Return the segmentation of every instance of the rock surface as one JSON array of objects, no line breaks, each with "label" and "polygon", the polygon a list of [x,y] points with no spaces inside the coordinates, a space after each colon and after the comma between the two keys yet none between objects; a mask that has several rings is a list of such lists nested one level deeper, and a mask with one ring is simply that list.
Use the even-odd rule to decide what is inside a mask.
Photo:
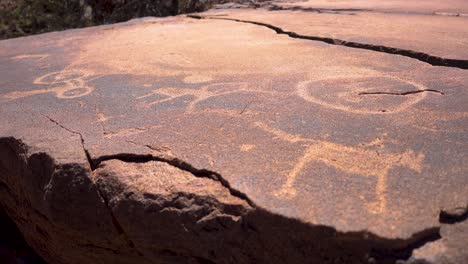
[{"label": "rock surface", "polygon": [[330,1],[333,11],[316,13],[305,10],[272,10],[271,5],[282,6],[286,3],[274,2],[257,9],[218,9],[195,16],[138,19],[126,23],[52,33],[0,42],[0,205],[21,231],[29,245],[49,263],[420,263],[464,263],[467,259],[468,156],[467,27],[468,17],[428,14],[426,8],[417,13],[410,4],[406,13],[402,1],[393,13],[386,9],[360,10],[341,10],[340,2]]}]

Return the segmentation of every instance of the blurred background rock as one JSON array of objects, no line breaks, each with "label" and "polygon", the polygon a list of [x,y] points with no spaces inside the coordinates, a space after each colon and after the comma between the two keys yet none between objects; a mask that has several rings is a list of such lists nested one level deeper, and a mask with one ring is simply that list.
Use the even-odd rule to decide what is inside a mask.
[{"label": "blurred background rock", "polygon": [[0,0],[0,39],[24,36],[28,35],[74,28],[118,22],[122,22],[136,17],[153,16],[166,16],[203,11],[208,9],[215,4],[221,4],[227,2],[237,2],[226,0]]}]

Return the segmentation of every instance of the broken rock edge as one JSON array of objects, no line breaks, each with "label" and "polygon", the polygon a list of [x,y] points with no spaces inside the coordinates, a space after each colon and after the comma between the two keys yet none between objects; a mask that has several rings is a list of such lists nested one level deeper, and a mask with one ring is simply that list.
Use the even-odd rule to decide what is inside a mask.
[{"label": "broken rock edge", "polygon": [[[341,236],[346,240],[350,238],[360,241],[366,241],[375,246],[370,254],[386,259],[390,258],[395,260],[402,259],[406,260],[411,257],[413,250],[421,247],[428,243],[441,239],[440,231],[441,226],[430,227],[415,233],[408,238],[388,239],[364,230],[363,231],[341,232],[332,226],[316,225],[299,220],[301,219],[290,218],[283,215],[276,214],[255,204],[246,194],[232,187],[229,182],[218,173],[207,169],[197,169],[189,163],[174,157],[169,157],[157,156],[150,154],[119,153],[111,155],[106,155],[93,158],[90,154],[85,145],[85,141],[83,135],[64,126],[48,116],[44,116],[50,121],[69,132],[79,135],[83,149],[87,158],[91,171],[96,170],[102,162],[110,160],[118,160],[129,163],[144,163],[152,161],[162,162],[189,173],[196,177],[207,178],[218,182],[229,191],[231,195],[245,201],[252,208],[251,212],[256,210],[269,215],[296,221],[301,224],[305,224],[312,227],[323,228],[331,228],[336,234],[336,236]],[[439,222],[447,225],[447,222],[442,221],[445,211],[441,210],[439,214]],[[114,220],[118,223],[110,208],[107,203],[106,205],[111,210],[111,214]],[[96,186],[101,197],[106,201],[99,190],[99,186]],[[129,239],[129,246],[134,243]]]},{"label": "broken rock edge", "polygon": [[[405,260],[411,257],[413,250],[423,246],[427,243],[440,239],[440,226],[428,228],[413,234],[411,237],[403,239],[391,239],[385,238],[364,230],[360,231],[344,232],[337,230],[333,227],[322,225],[316,225],[309,223],[305,223],[298,219],[294,219],[281,215],[273,213],[264,208],[257,206],[247,195],[236,189],[230,186],[229,182],[218,173],[204,169],[197,169],[187,162],[174,158],[170,159],[156,156],[150,154],[146,155],[141,155],[129,153],[121,153],[93,158],[86,149],[84,143],[84,139],[80,133],[70,130],[56,122],[49,119],[54,123],[71,133],[79,135],[87,158],[89,167],[82,168],[90,173],[89,178],[94,170],[97,169],[102,162],[110,160],[118,160],[131,163],[144,163],[152,161],[157,161],[165,163],[184,171],[191,173],[195,177],[201,177],[220,182],[233,195],[245,201],[251,206],[251,210],[246,210],[247,214],[253,214],[257,211],[262,214],[265,214],[274,219],[287,219],[299,225],[304,224],[313,229],[330,229],[335,237],[339,240],[353,241],[357,243],[367,244],[372,249],[369,255],[378,258],[392,259],[397,260],[401,259]],[[119,233],[125,233],[106,201],[105,197],[100,193],[101,197],[109,210],[115,227]],[[7,140],[13,140],[26,148],[28,154],[31,147],[24,144],[22,140],[12,137],[0,137],[0,142]],[[143,255],[135,247],[133,242],[125,235],[129,246],[137,251],[138,255]],[[84,166],[84,164],[55,164],[62,166],[70,165],[73,166]],[[51,159],[55,160],[49,153],[42,153],[48,155]],[[6,183],[0,181],[0,185],[7,186]],[[96,184],[96,188],[99,189]]]}]

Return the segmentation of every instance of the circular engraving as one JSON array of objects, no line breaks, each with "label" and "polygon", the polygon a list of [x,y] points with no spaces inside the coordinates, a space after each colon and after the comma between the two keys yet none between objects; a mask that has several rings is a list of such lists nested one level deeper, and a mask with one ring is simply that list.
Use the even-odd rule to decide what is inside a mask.
[{"label": "circular engraving", "polygon": [[399,112],[417,103],[426,97],[426,93],[418,91],[424,91],[428,89],[422,85],[411,81],[391,76],[367,76],[353,76],[339,77],[321,80],[312,80],[300,82],[297,87],[297,94],[305,100],[322,106],[328,108],[359,114],[383,114]]}]

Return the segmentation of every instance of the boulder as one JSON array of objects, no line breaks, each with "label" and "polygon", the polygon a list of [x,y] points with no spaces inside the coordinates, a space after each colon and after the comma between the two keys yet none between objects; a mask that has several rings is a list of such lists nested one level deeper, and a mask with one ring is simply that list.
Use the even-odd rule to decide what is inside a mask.
[{"label": "boulder", "polygon": [[124,23],[78,29],[0,41],[0,207],[19,230],[29,246],[48,263],[433,263],[465,263],[468,257],[466,248],[468,191],[467,88],[466,17],[437,14],[382,9],[314,11],[274,9],[271,5],[283,6],[283,2],[274,2],[262,7],[234,9],[225,6],[197,15],[137,19]]}]

